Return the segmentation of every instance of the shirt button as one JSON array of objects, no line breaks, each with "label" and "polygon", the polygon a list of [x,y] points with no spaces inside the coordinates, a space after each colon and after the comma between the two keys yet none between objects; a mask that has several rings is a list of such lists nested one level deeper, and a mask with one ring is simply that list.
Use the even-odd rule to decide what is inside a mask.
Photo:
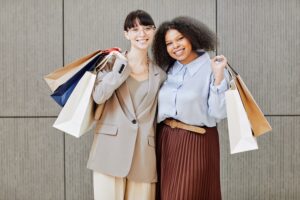
[{"label": "shirt button", "polygon": [[132,123],[135,124],[138,122],[134,119],[133,121],[132,119]]}]

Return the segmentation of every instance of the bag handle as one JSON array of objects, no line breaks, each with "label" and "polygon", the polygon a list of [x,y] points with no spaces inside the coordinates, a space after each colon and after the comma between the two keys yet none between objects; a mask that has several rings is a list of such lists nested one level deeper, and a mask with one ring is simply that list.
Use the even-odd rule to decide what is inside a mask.
[{"label": "bag handle", "polygon": [[233,69],[231,65],[227,62],[226,68],[229,73],[229,74],[231,78],[232,79],[226,82],[229,84],[230,89],[236,89],[237,85],[236,87],[236,83],[235,80],[238,75],[238,73]]},{"label": "bag handle", "polygon": [[93,71],[93,73],[98,73],[96,72],[100,71],[105,67],[111,56],[111,54],[107,54],[109,55],[106,55],[104,59],[102,60],[101,61],[95,68]]},{"label": "bag handle", "polygon": [[239,75],[236,71],[237,70],[233,70],[235,69],[227,62],[227,66],[226,67],[232,79],[233,78],[234,78]]},{"label": "bag handle", "polygon": [[[125,60],[127,60],[125,56],[120,53],[119,50],[115,49],[113,49],[113,51],[112,49],[106,57],[105,55],[105,57],[95,68],[93,72],[96,73],[99,71],[101,71],[103,68],[104,70],[104,68],[111,57],[112,56],[119,57]],[[105,51],[104,52],[105,54]]]}]

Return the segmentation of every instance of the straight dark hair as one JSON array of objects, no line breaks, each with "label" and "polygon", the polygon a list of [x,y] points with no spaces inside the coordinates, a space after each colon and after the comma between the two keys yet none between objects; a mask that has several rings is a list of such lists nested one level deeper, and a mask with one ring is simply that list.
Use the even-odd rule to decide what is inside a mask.
[{"label": "straight dark hair", "polygon": [[131,12],[130,12],[127,16],[124,23],[124,31],[127,31],[132,28],[137,26],[139,24],[144,26],[148,26],[151,25],[155,27],[155,24],[152,18],[146,11],[140,10],[136,10]]}]

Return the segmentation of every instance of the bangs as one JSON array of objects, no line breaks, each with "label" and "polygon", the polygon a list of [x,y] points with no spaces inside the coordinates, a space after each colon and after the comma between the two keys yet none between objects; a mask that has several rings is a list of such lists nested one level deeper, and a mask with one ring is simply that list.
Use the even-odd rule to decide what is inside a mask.
[{"label": "bangs", "polygon": [[144,11],[138,10],[139,11],[135,11],[129,14],[126,19],[124,25],[124,31],[128,31],[128,29],[130,29],[139,25],[147,26],[151,25],[155,26],[154,22],[150,15]]}]

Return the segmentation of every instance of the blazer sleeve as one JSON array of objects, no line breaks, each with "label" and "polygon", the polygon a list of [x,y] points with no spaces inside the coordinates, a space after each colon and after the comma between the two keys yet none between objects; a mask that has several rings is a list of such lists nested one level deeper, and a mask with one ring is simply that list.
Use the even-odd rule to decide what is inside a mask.
[{"label": "blazer sleeve", "polygon": [[131,68],[127,65],[127,61],[124,60],[119,58],[116,58],[111,71],[107,70],[103,70],[98,72],[92,96],[93,96],[94,101],[98,104],[102,104],[103,103],[110,98],[115,90],[120,87],[121,84],[127,79],[131,72]]}]

